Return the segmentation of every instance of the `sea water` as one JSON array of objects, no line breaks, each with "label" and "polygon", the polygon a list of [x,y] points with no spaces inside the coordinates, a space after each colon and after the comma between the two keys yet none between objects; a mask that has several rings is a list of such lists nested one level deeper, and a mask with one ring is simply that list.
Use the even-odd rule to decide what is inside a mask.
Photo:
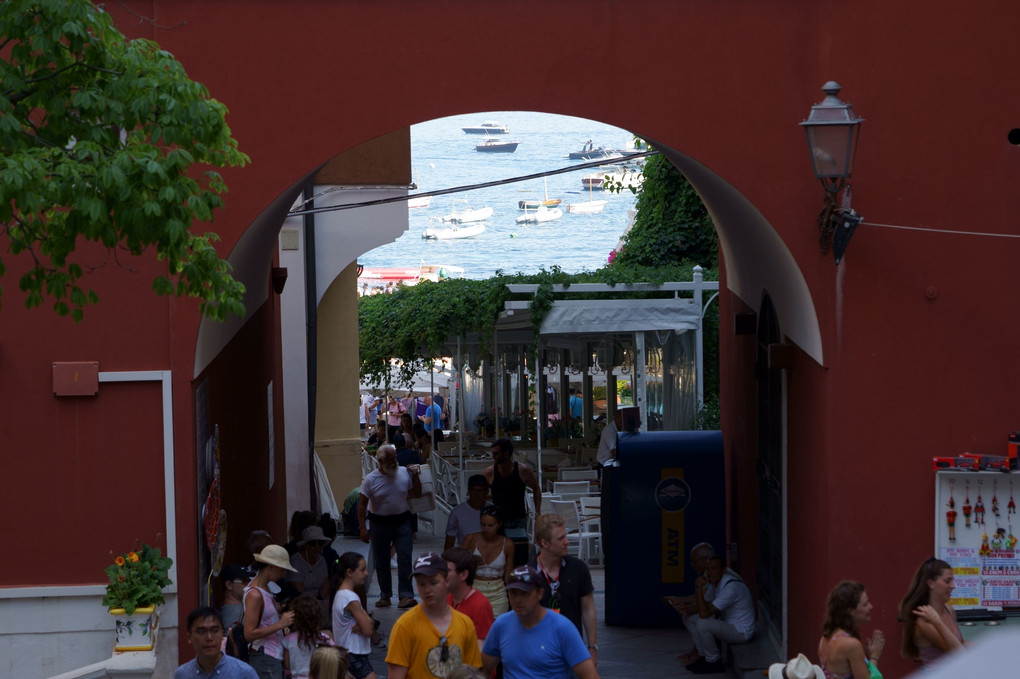
[{"label": "sea water", "polygon": [[[626,229],[636,198],[628,189],[617,193],[582,188],[582,176],[600,171],[595,167],[547,177],[548,198],[561,198],[562,218],[539,224],[517,224],[519,199],[537,200],[546,198],[546,186],[541,179],[433,197],[429,208],[409,208],[409,229],[397,240],[363,255],[358,261],[366,267],[416,267],[421,264],[462,266],[465,278],[480,279],[494,275],[496,271],[533,273],[556,266],[571,273],[602,268]],[[421,191],[431,191],[528,175],[584,163],[566,158],[570,152],[581,150],[587,141],[609,149],[625,149],[634,136],[623,129],[587,119],[531,112],[488,112],[437,119],[411,127],[411,152],[414,177]],[[440,219],[466,204],[476,209],[491,207],[494,214],[483,223],[487,231],[475,237],[451,240],[426,240],[421,237],[425,229],[451,227]],[[515,153],[482,153],[474,149],[485,137],[462,132],[462,127],[477,125],[489,119],[510,126],[509,134],[500,135],[500,139],[521,141]],[[571,214],[566,205],[591,199],[609,201],[600,214]]]}]

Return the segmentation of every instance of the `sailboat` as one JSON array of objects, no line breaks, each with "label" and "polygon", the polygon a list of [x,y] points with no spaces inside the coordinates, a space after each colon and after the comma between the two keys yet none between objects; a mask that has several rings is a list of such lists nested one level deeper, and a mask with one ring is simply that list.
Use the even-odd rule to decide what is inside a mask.
[{"label": "sailboat", "polygon": [[[420,197],[410,198],[407,202],[408,208],[425,208],[430,206],[431,202],[431,196]],[[420,191],[420,187],[418,183],[418,178],[417,171],[415,171],[415,179],[416,191]]]},{"label": "sailboat", "polygon": [[590,197],[589,201],[580,203],[572,203],[567,206],[568,212],[575,214],[593,214],[600,213],[607,203],[607,200],[601,200],[595,201],[593,198],[593,186],[589,184],[589,189]]},{"label": "sailboat", "polygon": [[544,200],[518,200],[518,206],[520,210],[536,210],[541,207],[554,207],[562,203],[562,199],[550,199],[548,196],[547,178],[543,178],[545,186],[545,196]]}]

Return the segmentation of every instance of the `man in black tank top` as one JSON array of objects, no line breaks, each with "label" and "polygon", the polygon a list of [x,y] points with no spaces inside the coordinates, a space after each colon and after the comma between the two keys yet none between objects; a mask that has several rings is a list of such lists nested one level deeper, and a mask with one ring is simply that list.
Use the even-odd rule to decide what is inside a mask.
[{"label": "man in black tank top", "polygon": [[513,458],[513,442],[507,438],[500,438],[493,442],[491,449],[494,464],[486,469],[484,474],[490,485],[493,503],[501,508],[505,517],[504,526],[506,535],[516,542],[527,542],[527,510],[525,502],[525,488],[531,488],[533,492],[536,516],[541,513],[541,489],[536,475],[527,464],[515,462]]}]

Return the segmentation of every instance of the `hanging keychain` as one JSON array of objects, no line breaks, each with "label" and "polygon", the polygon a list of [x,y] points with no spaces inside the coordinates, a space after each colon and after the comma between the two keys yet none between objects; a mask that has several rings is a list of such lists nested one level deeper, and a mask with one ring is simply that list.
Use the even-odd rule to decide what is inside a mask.
[{"label": "hanging keychain", "polygon": [[997,497],[997,480],[993,478],[993,487],[992,508],[992,512],[995,517],[999,517],[999,509]]},{"label": "hanging keychain", "polygon": [[969,479],[965,483],[965,501],[962,507],[963,514],[965,518],[965,528],[971,528],[971,519],[972,509],[971,502],[969,498]]},{"label": "hanging keychain", "polygon": [[990,554],[989,539],[987,532],[984,532],[982,538],[982,542],[978,552],[980,556],[986,556]]},{"label": "hanging keychain", "polygon": [[1016,514],[1016,505],[1014,501],[1013,494],[1012,480],[1010,480],[1010,496],[1007,507],[1007,514]]},{"label": "hanging keychain", "polygon": [[1012,532],[1012,524],[1008,524],[1009,528],[1009,533],[1007,537],[1006,543],[1007,549],[1014,549],[1017,543],[1017,538]]},{"label": "hanging keychain", "polygon": [[[984,483],[980,480],[978,480],[978,491],[977,500],[974,509],[975,524],[980,525],[984,525],[985,521],[984,517],[985,513],[985,506],[984,508],[981,492],[981,485]],[[986,548],[987,546],[987,534],[985,537]]]}]

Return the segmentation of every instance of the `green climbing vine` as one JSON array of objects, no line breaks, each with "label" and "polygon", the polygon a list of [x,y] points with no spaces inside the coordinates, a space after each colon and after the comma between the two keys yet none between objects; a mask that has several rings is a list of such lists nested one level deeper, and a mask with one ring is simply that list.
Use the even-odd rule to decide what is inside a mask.
[{"label": "green climbing vine", "polygon": [[[403,361],[399,380],[409,384],[415,372],[430,365],[433,359],[449,353],[457,338],[477,333],[484,353],[487,349],[500,313],[509,299],[528,300],[534,332],[533,352],[538,352],[541,322],[559,296],[553,286],[581,283],[603,283],[612,286],[692,280],[694,265],[702,265],[704,281],[718,281],[718,243],[714,226],[703,203],[685,177],[663,156],[651,156],[644,165],[644,182],[638,191],[637,214],[633,227],[624,237],[621,251],[613,255],[611,264],[597,270],[569,274],[556,267],[533,274],[507,274],[501,271],[487,280],[453,279],[398,287],[394,293],[359,298],[360,371],[363,378],[387,384],[391,357]],[[704,317],[705,401],[699,424],[716,427],[719,382],[718,303],[709,304]],[[591,299],[671,297],[673,292],[615,290],[589,295]],[[514,295],[506,288],[508,284],[537,284],[535,295]]]}]

